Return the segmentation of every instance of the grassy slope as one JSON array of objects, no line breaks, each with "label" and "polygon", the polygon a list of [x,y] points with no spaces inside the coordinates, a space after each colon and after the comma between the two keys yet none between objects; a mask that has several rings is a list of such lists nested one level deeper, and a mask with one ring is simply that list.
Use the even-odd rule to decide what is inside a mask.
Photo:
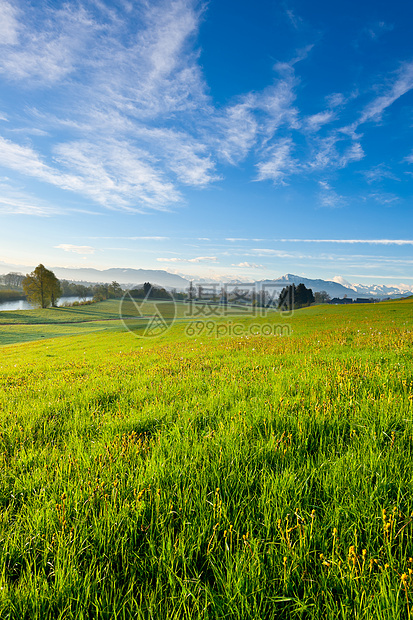
[{"label": "grassy slope", "polygon": [[106,331],[123,331],[124,327],[120,319],[119,300],[110,300],[83,306],[51,308],[47,309],[7,311],[0,312],[0,346],[58,337],[64,335],[69,336]]},{"label": "grassy slope", "polygon": [[109,300],[88,305],[71,307],[63,307],[43,309],[4,311],[0,312],[0,326],[16,324],[56,324],[78,322],[108,319],[119,319],[119,300]]},{"label": "grassy slope", "polygon": [[92,334],[2,348],[0,353],[1,483],[0,492],[1,618],[306,618],[407,618],[410,593],[409,568],[413,566],[412,524],[413,302],[398,302],[372,306],[316,307],[297,312],[291,320],[292,337],[186,338],[181,324],[157,341],[138,339],[126,332]]},{"label": "grassy slope", "polygon": [[[0,346],[51,338],[66,335],[70,336],[105,331],[125,331],[125,327],[121,319],[121,313],[131,329],[135,329],[141,324],[141,319],[135,320],[139,315],[136,307],[132,301],[121,304],[120,300],[110,300],[83,306],[51,308],[47,309],[7,311],[0,311]],[[173,306],[168,302],[157,302],[157,309],[152,301],[142,303],[138,299],[139,311],[146,317],[152,317],[160,306],[164,317],[176,317],[177,321],[190,322],[188,305],[180,302]],[[233,307],[228,307],[227,311],[232,317],[250,312],[250,309]],[[197,317],[197,306],[191,311]],[[271,315],[279,317],[273,310]]]}]

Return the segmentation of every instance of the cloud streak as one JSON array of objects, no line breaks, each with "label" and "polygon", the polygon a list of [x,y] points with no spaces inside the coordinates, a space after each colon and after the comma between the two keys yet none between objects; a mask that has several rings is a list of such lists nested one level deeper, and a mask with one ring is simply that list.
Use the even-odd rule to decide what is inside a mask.
[{"label": "cloud streak", "polygon": [[67,252],[72,252],[78,254],[84,255],[85,254],[94,254],[95,250],[96,249],[90,246],[81,246],[69,244],[60,244],[56,246],[53,246],[57,249],[61,249]]},{"label": "cloud streak", "polygon": [[212,255],[207,257],[197,257],[189,259],[175,257],[171,258],[157,258],[157,261],[161,262],[172,263],[216,263],[218,259]]}]

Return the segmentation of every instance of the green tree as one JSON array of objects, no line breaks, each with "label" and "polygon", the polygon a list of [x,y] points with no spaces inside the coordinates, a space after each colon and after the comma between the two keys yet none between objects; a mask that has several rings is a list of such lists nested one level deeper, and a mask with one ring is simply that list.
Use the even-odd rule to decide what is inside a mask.
[{"label": "green tree", "polygon": [[75,294],[83,300],[86,300],[87,296],[90,294],[90,289],[84,285],[79,284],[75,284]]},{"label": "green tree", "polygon": [[41,264],[36,267],[34,271],[29,274],[27,274],[22,283],[24,291],[29,301],[33,305],[39,306],[42,308],[46,308],[50,306],[55,306],[57,301],[62,294],[62,290],[59,281],[53,272],[45,268],[44,265]]},{"label": "green tree", "polygon": [[93,301],[103,301],[107,299],[108,297],[108,286],[106,285],[100,284],[102,285],[95,285],[93,288]]},{"label": "green tree", "polygon": [[24,277],[21,273],[14,272],[10,272],[4,276],[4,281],[5,285],[14,288],[21,288]]},{"label": "green tree", "polygon": [[327,303],[331,299],[329,295],[326,291],[321,291],[319,292],[315,292],[314,294],[315,302],[316,304]]},{"label": "green tree", "polygon": [[314,297],[312,289],[308,289],[302,282],[295,288],[294,299],[294,307],[297,308],[308,306],[315,302]]},{"label": "green tree", "polygon": [[121,298],[123,295],[123,291],[120,285],[115,281],[114,281],[109,285],[108,290],[108,296],[111,298]]},{"label": "green tree", "polygon": [[307,289],[304,284],[300,283],[297,287],[293,284],[284,288],[281,292],[278,302],[278,308],[284,311],[293,309],[297,309],[311,305],[314,301],[314,297],[312,289]]}]

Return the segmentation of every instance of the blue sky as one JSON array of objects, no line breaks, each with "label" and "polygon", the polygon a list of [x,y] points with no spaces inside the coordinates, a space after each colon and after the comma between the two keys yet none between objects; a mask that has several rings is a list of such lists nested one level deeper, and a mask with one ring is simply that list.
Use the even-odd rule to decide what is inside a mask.
[{"label": "blue sky", "polygon": [[327,279],[342,277],[352,282],[413,285],[412,185],[413,179],[413,47],[411,41],[413,6],[411,2],[309,2],[230,0],[170,0],[55,2],[0,1],[0,262],[27,265],[155,268],[199,277],[260,279],[276,277],[288,272]]}]

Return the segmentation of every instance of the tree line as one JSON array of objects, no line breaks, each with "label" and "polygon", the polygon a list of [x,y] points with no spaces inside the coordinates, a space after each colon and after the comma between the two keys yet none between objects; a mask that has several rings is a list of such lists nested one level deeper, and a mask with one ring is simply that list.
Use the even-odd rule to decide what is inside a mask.
[{"label": "tree line", "polygon": [[304,284],[300,283],[297,287],[293,284],[283,288],[278,301],[278,307],[282,310],[288,310],[297,309],[309,306],[315,302],[315,298],[312,289],[308,289]]},{"label": "tree line", "polygon": [[167,300],[171,301],[171,297],[176,300],[183,300],[187,299],[186,293],[180,293],[174,290],[170,294],[166,289],[152,284],[146,281],[141,287],[132,289],[129,292],[130,296],[135,299],[148,299]]},{"label": "tree line", "polygon": [[100,301],[109,299],[122,297],[123,291],[120,285],[114,281],[110,284],[99,284],[86,286],[81,284],[76,284],[65,280],[59,281],[53,271],[47,269],[44,265],[40,264],[29,274],[22,278],[21,285],[28,300],[32,305],[42,307],[40,308],[56,307],[58,301],[61,297],[70,296],[75,296],[85,300],[89,297],[93,296],[93,301]]},{"label": "tree line", "polygon": [[[121,286],[115,281],[109,284],[78,284],[64,280],[59,280],[52,271],[40,264],[30,274],[24,275],[14,272],[0,277],[0,281],[6,289],[0,290],[0,299],[7,300],[22,298],[24,294],[31,304],[42,308],[55,307],[61,297],[75,296],[84,301],[92,296],[94,302],[123,297],[124,292]],[[313,293],[312,289],[308,289],[304,284],[291,284],[282,290],[278,300],[275,304],[281,310],[288,310],[301,308],[317,303],[326,303],[331,299],[325,291]],[[146,282],[141,286],[128,291],[132,297],[138,299],[157,299],[171,300],[171,293],[161,287]],[[176,300],[202,299],[203,291],[200,285],[197,292],[191,283],[188,293],[172,291],[172,297]],[[253,291],[249,297],[250,304],[267,307],[275,303],[265,297],[265,291],[257,293]]]}]

